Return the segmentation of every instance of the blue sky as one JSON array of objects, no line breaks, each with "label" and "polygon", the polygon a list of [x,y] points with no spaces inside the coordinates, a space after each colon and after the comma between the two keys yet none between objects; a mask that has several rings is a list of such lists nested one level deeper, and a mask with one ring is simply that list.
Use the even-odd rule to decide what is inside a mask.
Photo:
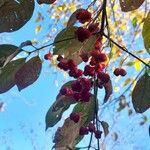
[{"label": "blue sky", "polygon": [[[0,113],[0,150],[49,150],[52,146],[52,140],[54,135],[54,131],[64,122],[60,122],[56,127],[45,132],[45,116],[50,106],[54,101],[59,90],[64,81],[64,77],[58,72],[55,73],[54,70],[49,68],[49,63],[44,63],[43,67],[42,72],[38,80],[31,86],[20,92],[18,92],[17,87],[12,88],[11,90],[4,94],[0,94],[0,102],[6,102],[6,108],[4,112]],[[116,117],[113,108],[106,108],[102,117],[102,119],[106,120],[112,124],[113,117],[117,118],[116,125],[112,126],[113,130],[112,131],[106,140],[108,146],[108,150],[125,150],[150,150],[149,142],[148,129],[148,123],[142,127],[139,126],[138,123],[141,118],[141,115],[136,115],[135,112],[131,118],[127,116],[127,110],[125,110]],[[39,9],[46,14],[45,10],[49,7],[45,6],[42,8],[36,7],[34,14],[32,18],[23,28],[16,32],[12,33],[5,33],[0,35],[0,36],[4,38],[4,42],[13,44],[18,46],[22,42],[36,37],[43,40],[43,35],[47,32],[49,28],[44,23],[44,27],[42,33],[38,35],[35,34],[34,30],[37,25],[35,22],[35,18]],[[113,132],[118,132],[120,138],[113,144],[112,137]],[[86,140],[84,140],[81,145],[85,147]],[[63,117],[64,118],[69,114],[66,111]],[[144,113],[148,116],[150,116],[149,112]],[[56,79],[58,82],[58,86],[56,86]],[[133,124],[137,124],[136,128]],[[49,22],[50,27],[52,22]],[[116,145],[113,147],[115,143]]]}]

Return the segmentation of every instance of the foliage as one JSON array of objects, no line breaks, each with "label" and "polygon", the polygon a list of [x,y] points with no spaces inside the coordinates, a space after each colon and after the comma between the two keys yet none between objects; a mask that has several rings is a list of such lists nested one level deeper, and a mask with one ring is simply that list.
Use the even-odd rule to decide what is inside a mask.
[{"label": "foliage", "polygon": [[[53,55],[51,51],[43,58],[51,61],[51,65],[62,70],[67,72],[70,76],[75,78],[75,80],[69,82],[62,86],[60,92],[57,96],[55,101],[46,114],[46,129],[55,126],[61,119],[64,112],[69,109],[70,105],[75,104],[73,111],[73,113],[80,114],[80,119],[76,122],[68,118],[65,120],[64,125],[57,130],[54,141],[56,150],[58,148],[66,149],[66,147],[73,150],[86,134],[86,129],[90,131],[91,135],[91,140],[89,144],[86,148],[91,148],[93,135],[94,133],[97,140],[97,146],[100,150],[100,140],[101,136],[100,125],[103,129],[105,137],[109,134],[109,126],[107,122],[99,120],[99,107],[98,92],[104,87],[105,94],[102,106],[103,105],[111,103],[111,97],[118,89],[113,86],[114,82],[113,79],[116,78],[119,82],[123,82],[124,87],[128,86],[126,90],[118,97],[119,105],[118,112],[122,111],[127,106],[129,106],[124,97],[127,91],[130,90],[132,99],[133,106],[136,112],[142,113],[150,108],[150,98],[149,94],[150,88],[150,75],[149,77],[150,61],[149,57],[150,51],[150,13],[147,8],[148,4],[146,0],[116,0],[113,2],[104,0],[99,3],[95,0],[88,5],[87,8],[82,8],[78,1],[71,1],[70,4],[66,3],[61,4],[55,0],[37,0],[38,4],[50,4],[50,10],[48,13],[52,12],[51,19],[54,18],[55,25],[63,20],[63,26],[65,26],[53,39],[54,42],[50,44],[42,46],[38,48],[34,46],[34,42],[28,41],[22,43],[19,47],[8,44],[4,44],[0,45],[0,93],[4,93],[11,89],[15,85],[17,85],[19,92],[34,83],[39,77],[42,67],[42,62],[39,54],[41,50],[47,47],[53,46]],[[35,0],[22,0],[18,2],[16,1],[2,0],[0,3],[0,14],[1,18],[0,23],[0,32],[11,32],[16,31],[23,27],[31,18],[34,10]],[[133,44],[142,33],[145,49],[143,50],[130,50]],[[133,65],[138,74],[134,78],[132,75],[128,76],[128,72]],[[21,52],[27,52],[27,57],[15,60],[16,56]],[[36,19],[36,23],[42,22],[43,18],[42,13],[39,12]],[[42,30],[42,23],[35,28],[36,35]],[[27,45],[35,49],[32,51],[25,50],[21,47],[26,47]],[[85,65],[83,72],[82,70],[77,68],[80,63]],[[93,131],[89,130],[89,124],[94,123]],[[128,37],[132,35],[132,39],[130,42],[124,38]],[[118,139],[117,133],[113,133],[116,140]],[[144,119],[141,125],[145,123],[148,119]],[[67,18],[61,18],[63,13]],[[28,61],[25,60],[30,56],[32,56]],[[30,54],[37,53],[34,57]],[[72,84],[78,84],[74,88]],[[119,80],[120,77],[125,77],[121,80]],[[130,109],[129,116],[132,112]],[[131,31],[131,34],[126,32]],[[129,20],[126,19],[130,16]],[[56,61],[56,55],[58,56]],[[82,129],[85,129],[83,133]],[[0,110],[2,105],[1,103]]]}]

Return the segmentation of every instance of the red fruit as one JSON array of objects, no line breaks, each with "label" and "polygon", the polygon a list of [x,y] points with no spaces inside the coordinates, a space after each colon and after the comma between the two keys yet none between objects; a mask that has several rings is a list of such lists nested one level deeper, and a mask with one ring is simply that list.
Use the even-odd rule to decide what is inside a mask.
[{"label": "red fruit", "polygon": [[63,58],[63,56],[59,55],[58,54],[57,61],[61,61]]},{"label": "red fruit", "polygon": [[95,67],[95,71],[98,73],[103,71],[106,66],[104,64],[98,63]]},{"label": "red fruit", "polygon": [[78,123],[80,119],[80,117],[79,113],[74,112],[70,114],[70,119],[76,123]]},{"label": "red fruit", "polygon": [[114,71],[114,74],[117,76],[121,75],[120,74],[120,68],[116,68]]},{"label": "red fruit", "polygon": [[64,69],[62,70],[67,71],[69,68],[66,60],[64,59],[62,59],[58,64],[57,66],[61,69]]},{"label": "red fruit", "polygon": [[71,69],[69,70],[76,68],[76,64],[74,60],[70,59],[67,61],[68,68]]},{"label": "red fruit", "polygon": [[90,65],[93,66],[95,66],[97,62],[96,61],[94,57],[92,57],[90,61]]},{"label": "red fruit", "polygon": [[88,128],[86,127],[82,127],[84,126],[80,127],[79,134],[79,135],[84,136],[82,135],[87,135],[88,133]]},{"label": "red fruit", "polygon": [[82,90],[82,86],[80,82],[78,81],[74,81],[71,85],[72,90],[76,92],[80,92]]},{"label": "red fruit", "polygon": [[89,22],[91,19],[91,13],[86,10],[82,10],[78,12],[77,11],[76,17],[79,21],[81,23]]},{"label": "red fruit", "polygon": [[61,87],[60,94],[68,96],[72,96],[73,94],[73,93],[72,89],[71,89],[67,87],[63,87],[62,89]]},{"label": "red fruit", "polygon": [[95,74],[95,68],[89,65],[86,65],[84,69],[83,75],[84,74],[86,76],[90,75],[88,76],[94,76]]},{"label": "red fruit", "polygon": [[97,59],[100,53],[101,52],[97,50],[93,50],[92,52],[91,50],[91,56],[95,58],[96,59]]},{"label": "red fruit", "polygon": [[44,59],[47,60],[51,60],[52,56],[52,55],[49,51],[49,53],[44,55]]},{"label": "red fruit", "polygon": [[109,82],[110,78],[109,74],[103,72],[99,72],[97,76],[101,81],[102,83],[106,83]]},{"label": "red fruit", "polygon": [[84,102],[89,102],[91,95],[91,93],[87,91],[82,91],[81,94],[81,101]]},{"label": "red fruit", "polygon": [[75,35],[76,34],[79,41],[82,42],[83,42],[91,36],[91,32],[87,29],[82,27],[80,27],[75,31]]},{"label": "red fruit", "polygon": [[81,94],[77,92],[74,92],[73,97],[76,101],[79,101],[81,98]]},{"label": "red fruit", "polygon": [[95,137],[98,139],[100,139],[102,134],[102,131],[98,130],[96,131],[95,132]]},{"label": "red fruit", "polygon": [[121,76],[125,76],[127,73],[122,67],[120,70],[120,74]]},{"label": "red fruit", "polygon": [[83,71],[80,69],[79,68],[75,77],[76,78],[78,78],[82,76],[83,75]]},{"label": "red fruit", "polygon": [[89,123],[88,126],[89,133],[90,132],[95,132],[96,129],[93,123]]},{"label": "red fruit", "polygon": [[88,30],[93,33],[98,31],[99,29],[98,25],[99,27],[99,23],[93,23],[89,25]]},{"label": "red fruit", "polygon": [[86,78],[80,78],[80,81],[82,85],[83,90],[85,91],[89,91],[91,89],[92,85],[91,80],[90,80]]},{"label": "red fruit", "polygon": [[80,55],[79,55],[82,59],[84,62],[88,62],[89,57],[87,52],[83,51],[81,51]]},{"label": "red fruit", "polygon": [[98,57],[99,57],[98,60],[100,62],[105,62],[107,59],[107,57],[105,53],[100,53]]}]

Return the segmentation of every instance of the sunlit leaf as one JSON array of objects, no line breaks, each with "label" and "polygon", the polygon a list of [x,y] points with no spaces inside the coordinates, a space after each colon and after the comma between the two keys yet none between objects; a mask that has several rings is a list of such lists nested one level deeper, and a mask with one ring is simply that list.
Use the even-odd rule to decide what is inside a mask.
[{"label": "sunlit leaf", "polygon": [[150,93],[149,95],[150,89],[150,77],[146,72],[137,82],[137,83],[132,93],[132,100],[133,106],[136,112],[141,113],[145,112],[149,107],[150,109]]},{"label": "sunlit leaf", "polygon": [[142,65],[141,61],[136,60],[134,64],[134,66],[137,72],[138,70],[138,72],[141,71],[142,67]]},{"label": "sunlit leaf", "polygon": [[35,32],[36,34],[40,32],[42,28],[42,26],[40,25],[35,28]]},{"label": "sunlit leaf", "polygon": [[58,55],[59,54],[63,55],[64,54],[66,58],[72,58],[74,59],[75,54],[76,56],[76,57],[75,61],[79,62],[80,57],[78,57],[77,52],[78,52],[82,50],[90,51],[94,49],[94,44],[96,40],[96,35],[91,37],[92,38],[90,38],[84,43],[79,42],[76,38],[75,40],[75,32],[77,28],[78,27],[69,27],[63,30],[59,33],[58,34],[56,37],[54,41],[54,44],[55,48],[53,50],[54,54]]}]

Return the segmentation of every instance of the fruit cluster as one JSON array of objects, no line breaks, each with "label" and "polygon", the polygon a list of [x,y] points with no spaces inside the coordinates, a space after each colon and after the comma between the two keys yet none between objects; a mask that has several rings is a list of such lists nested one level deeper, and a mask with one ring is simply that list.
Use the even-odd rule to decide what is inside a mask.
[{"label": "fruit cluster", "polygon": [[[79,135],[83,136],[86,135],[90,132],[95,134],[95,136],[97,139],[101,138],[102,131],[96,129],[96,128],[94,124],[90,122],[87,126],[81,126],[79,130]],[[74,112],[70,114],[70,119],[76,123],[78,123],[80,119],[80,114],[76,112]]]},{"label": "fruit cluster", "polygon": [[84,42],[85,40],[89,39],[91,35],[99,30],[99,23],[90,23],[92,18],[92,17],[91,13],[87,10],[82,10],[76,13],[76,19],[79,20],[80,23],[84,23],[88,22],[89,24],[87,28],[80,27],[75,31],[75,35],[78,39],[80,42]]}]

